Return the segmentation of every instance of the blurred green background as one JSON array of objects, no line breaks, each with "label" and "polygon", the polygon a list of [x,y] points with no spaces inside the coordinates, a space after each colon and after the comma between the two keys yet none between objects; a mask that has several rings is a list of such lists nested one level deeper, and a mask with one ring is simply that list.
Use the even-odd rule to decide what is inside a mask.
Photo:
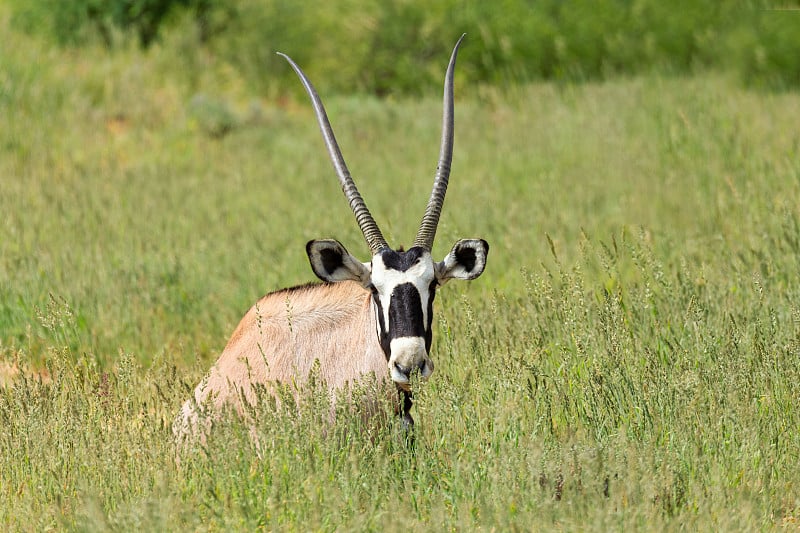
[{"label": "blurred green background", "polygon": [[291,75],[273,52],[284,51],[318,75],[325,90],[360,91],[376,94],[426,94],[439,83],[441,60],[461,32],[468,32],[471,46],[464,48],[460,82],[503,84],[536,80],[585,80],[648,72],[691,73],[710,68],[735,72],[744,83],[775,88],[800,87],[800,13],[797,2],[689,0],[643,0],[509,1],[447,0],[432,2],[415,0],[381,1],[297,2],[293,0],[42,0],[36,1],[10,0],[12,23],[25,31],[45,34],[63,46],[76,47],[93,43],[111,47],[179,45],[184,62],[211,61],[226,63],[258,91],[280,91],[297,85],[284,80]]}]

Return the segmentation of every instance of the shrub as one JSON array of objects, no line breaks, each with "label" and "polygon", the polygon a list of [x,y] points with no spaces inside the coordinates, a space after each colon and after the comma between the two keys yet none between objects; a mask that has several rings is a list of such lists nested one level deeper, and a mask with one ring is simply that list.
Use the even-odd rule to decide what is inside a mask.
[{"label": "shrub", "polygon": [[476,0],[446,0],[432,4],[416,0],[373,3],[357,0],[315,5],[284,0],[64,0],[45,0],[30,4],[15,0],[13,7],[15,23],[30,30],[43,30],[61,44],[76,45],[95,39],[113,47],[119,36],[133,38],[146,47],[171,33],[194,35],[193,45],[234,67],[259,93],[274,87],[275,80],[293,76],[273,52],[283,50],[329,85],[325,89],[358,90],[375,94],[426,94],[441,83],[441,69],[453,43],[463,31],[469,34],[470,46],[464,47],[461,79],[496,84],[523,82],[535,79],[584,80],[654,70],[681,74],[709,68],[728,68],[740,73],[747,83],[765,86],[796,87],[800,85],[800,16],[789,10],[773,10],[752,2],[719,3],[711,0],[639,1],[608,0],[538,1],[502,0],[490,3]]}]

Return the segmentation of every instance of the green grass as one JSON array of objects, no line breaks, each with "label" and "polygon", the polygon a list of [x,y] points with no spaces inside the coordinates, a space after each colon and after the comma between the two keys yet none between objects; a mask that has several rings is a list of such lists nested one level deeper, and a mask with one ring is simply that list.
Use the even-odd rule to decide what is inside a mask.
[{"label": "green grass", "polygon": [[[232,72],[215,65],[189,84],[166,49],[60,52],[10,31],[0,67],[0,381],[0,530],[130,530],[134,529],[443,530],[776,529],[797,524],[800,503],[798,480],[800,369],[800,131],[800,95],[751,92],[724,77],[671,78],[643,77],[576,86],[532,85],[502,91],[458,86],[455,166],[434,252],[440,258],[459,237],[483,237],[492,244],[486,273],[472,284],[449,283],[439,295],[433,353],[437,373],[419,393],[414,411],[418,427],[415,453],[404,447],[392,426],[359,431],[356,417],[342,416],[333,427],[318,424],[321,398],[312,394],[298,413],[260,412],[258,455],[235,419],[219,428],[207,446],[177,464],[169,425],[180,404],[221,350],[243,312],[265,291],[312,280],[303,245],[311,238],[334,237],[366,260],[366,248],[335,180],[307,102],[258,100]],[[385,101],[356,96],[327,99],[328,111],[362,193],[391,244],[409,244],[427,200],[438,151],[439,93],[426,98]]]}]

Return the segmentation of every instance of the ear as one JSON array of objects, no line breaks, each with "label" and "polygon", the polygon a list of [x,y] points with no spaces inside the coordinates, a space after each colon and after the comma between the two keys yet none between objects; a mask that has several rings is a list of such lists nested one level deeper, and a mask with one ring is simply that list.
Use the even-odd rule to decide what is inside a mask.
[{"label": "ear", "polygon": [[486,263],[489,247],[488,243],[482,239],[462,239],[457,242],[449,254],[440,262],[435,265],[435,271],[437,280],[440,285],[453,278],[468,280],[475,279],[483,273]]},{"label": "ear", "polygon": [[369,264],[364,264],[348,253],[344,246],[336,240],[310,240],[305,247],[312,269],[317,276],[324,281],[335,282],[350,280],[356,281],[366,286],[370,283],[371,269]]}]

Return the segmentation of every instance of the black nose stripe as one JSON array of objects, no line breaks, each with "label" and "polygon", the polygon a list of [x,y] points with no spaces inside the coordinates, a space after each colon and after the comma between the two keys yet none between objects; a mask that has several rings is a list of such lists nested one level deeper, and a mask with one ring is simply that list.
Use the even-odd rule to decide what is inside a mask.
[{"label": "black nose stripe", "polygon": [[392,338],[407,337],[425,337],[426,331],[423,316],[421,298],[418,289],[412,283],[403,283],[394,288],[391,297],[389,307],[389,331]]}]

